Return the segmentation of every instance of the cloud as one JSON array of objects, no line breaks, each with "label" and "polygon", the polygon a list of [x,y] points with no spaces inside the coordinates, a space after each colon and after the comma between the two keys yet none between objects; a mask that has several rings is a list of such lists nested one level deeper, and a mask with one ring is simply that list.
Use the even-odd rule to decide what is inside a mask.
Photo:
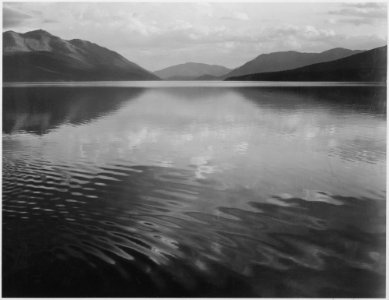
[{"label": "cloud", "polygon": [[366,2],[364,3],[346,3],[342,5],[344,6],[353,8],[370,9],[379,9],[386,8],[386,7],[383,3],[373,2]]},{"label": "cloud", "polygon": [[337,39],[339,36],[332,30],[318,28],[312,25],[305,25],[281,24],[280,25],[271,27],[263,27],[255,39],[259,47],[258,51],[265,51],[268,49],[270,53],[276,49],[279,51],[294,50],[299,50],[310,51],[323,48],[331,48],[332,41]]},{"label": "cloud", "polygon": [[342,19],[337,22],[338,23],[346,23],[358,26],[363,25],[370,25],[374,23],[375,21],[374,19],[368,18],[349,18],[345,19]]},{"label": "cloud", "polygon": [[227,20],[240,21],[247,21],[249,20],[249,16],[245,13],[236,11],[229,15],[223,16],[219,19]]},{"label": "cloud", "polygon": [[57,23],[57,21],[52,19],[44,19],[43,18],[42,23],[46,24]]},{"label": "cloud", "polygon": [[4,7],[3,10],[3,27],[5,28],[9,28],[15,26],[17,26],[23,24],[26,20],[27,19],[32,18],[32,16],[18,11],[19,10],[12,9],[8,7]]},{"label": "cloud", "polygon": [[338,21],[344,23],[348,23],[356,25],[371,24],[380,20],[386,20],[387,14],[386,5],[382,3],[346,3],[348,4],[343,4],[341,9],[329,11],[328,13],[331,15],[335,15],[343,18]]},{"label": "cloud", "polygon": [[[12,8],[8,6],[4,6],[3,11],[3,27],[7,29],[10,28],[14,28],[33,25],[34,24],[47,24],[56,23],[59,21],[49,18],[45,17],[41,11],[33,9],[25,11],[21,11],[16,5]],[[38,29],[42,26],[37,26]]]},{"label": "cloud", "polygon": [[214,16],[213,7],[211,3],[203,2],[196,2],[194,8],[196,12],[200,15],[211,18]]},{"label": "cloud", "polygon": [[384,45],[387,41],[375,34],[364,35],[359,33],[351,34],[340,33],[327,28],[321,28],[311,25],[279,24],[281,25],[270,27],[263,27],[258,33],[246,36],[246,41],[238,42],[232,44],[235,52],[248,53],[252,53],[253,57],[263,53],[268,53],[276,51],[287,51],[292,50],[308,52],[319,52],[333,48],[340,47],[355,49],[365,50]]},{"label": "cloud", "polygon": [[[196,51],[196,47],[204,47],[218,51],[231,53],[238,49],[244,48],[253,53],[257,52],[259,55],[261,51],[283,51],[290,50],[313,51],[325,50],[336,47],[348,47],[352,49],[366,49],[373,48],[369,45],[379,45],[384,44],[384,40],[373,34],[369,35],[351,34],[341,34],[332,29],[322,28],[312,25],[281,24],[276,26],[266,26],[249,30],[238,27],[233,28],[221,25],[215,26],[208,26],[201,24],[195,25],[186,21],[176,19],[173,23],[165,27],[151,27],[144,25],[135,26],[130,22],[132,29],[131,39],[127,40],[118,40],[117,46],[121,48],[142,49],[158,49],[158,51],[170,49],[170,51]],[[146,26],[141,30],[141,26]],[[128,32],[128,28],[123,29]]]}]

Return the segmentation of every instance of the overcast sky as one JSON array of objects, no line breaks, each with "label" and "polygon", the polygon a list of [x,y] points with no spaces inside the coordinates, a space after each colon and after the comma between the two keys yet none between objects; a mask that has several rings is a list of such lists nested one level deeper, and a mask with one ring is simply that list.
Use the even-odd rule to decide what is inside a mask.
[{"label": "overcast sky", "polygon": [[14,2],[3,4],[3,29],[24,32],[41,28],[64,39],[78,38],[88,40],[118,52],[130,60],[152,71],[175,64],[187,62],[199,62],[223,65],[229,67],[236,67],[262,53],[287,50],[294,50],[308,52],[318,52],[337,47],[343,47],[353,49],[369,49],[387,44],[387,20],[385,3],[223,3],[207,3],[203,2],[191,3],[97,3],[18,3]]}]

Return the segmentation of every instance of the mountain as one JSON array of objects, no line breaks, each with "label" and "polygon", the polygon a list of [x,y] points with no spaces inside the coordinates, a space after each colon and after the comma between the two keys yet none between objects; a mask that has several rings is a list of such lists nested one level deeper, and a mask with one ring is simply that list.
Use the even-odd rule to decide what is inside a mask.
[{"label": "mountain", "polygon": [[204,81],[208,81],[221,80],[221,77],[220,76],[216,76],[210,75],[206,74],[208,75],[203,75],[196,78],[193,80]]},{"label": "mountain", "polygon": [[266,54],[262,54],[252,60],[233,70],[224,76],[223,78],[239,76],[257,73],[282,71],[301,67],[317,63],[325,62],[346,57],[363,51],[357,50],[352,50],[341,48],[335,48],[319,53],[305,53],[293,51],[277,52]]},{"label": "mountain", "polygon": [[187,62],[189,63],[180,64],[168,67],[154,72],[154,74],[163,79],[168,80],[192,80],[197,78],[201,76],[208,75],[218,77],[222,76],[226,74],[231,70],[223,66],[216,65],[212,65],[201,63]]},{"label": "mountain", "polygon": [[23,34],[9,31],[3,33],[3,81],[89,81],[112,80],[158,80],[159,78],[153,74],[115,52],[88,41],[78,39],[68,40],[64,40],[43,30],[35,30]]},{"label": "mountain", "polygon": [[300,68],[277,72],[267,72],[227,78],[226,80],[261,81],[352,81],[381,82],[385,82],[387,77],[386,71],[387,65],[387,46],[384,46],[343,58],[323,63],[314,64]]}]

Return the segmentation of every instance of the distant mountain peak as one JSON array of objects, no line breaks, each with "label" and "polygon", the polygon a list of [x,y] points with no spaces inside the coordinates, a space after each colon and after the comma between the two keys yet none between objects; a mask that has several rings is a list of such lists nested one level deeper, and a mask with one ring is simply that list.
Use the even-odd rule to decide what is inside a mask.
[{"label": "distant mountain peak", "polygon": [[30,31],[23,34],[25,36],[49,36],[49,37],[53,36],[52,34],[42,29],[38,29],[36,30]]},{"label": "distant mountain peak", "polygon": [[339,47],[335,47],[337,48],[333,48],[325,51],[320,52],[320,54],[325,54],[339,52],[348,52],[353,51],[351,52],[360,51],[358,50],[352,50],[345,48]]},{"label": "distant mountain peak", "polygon": [[325,51],[322,51],[322,54],[324,52],[333,51],[340,50],[344,50],[348,51],[351,50],[343,47],[336,47]]},{"label": "distant mountain peak", "polygon": [[207,75],[213,78],[222,76],[228,73],[231,70],[223,66],[217,65],[212,65],[204,63],[192,62],[187,62],[185,63],[179,64],[168,67],[154,72],[157,76],[163,79],[172,80],[172,79],[177,80],[194,80],[199,77]]},{"label": "distant mountain peak", "polygon": [[183,63],[182,65],[211,65],[209,64],[197,62],[194,62],[190,61],[190,62]]},{"label": "distant mountain peak", "polygon": [[5,31],[4,30],[3,35],[8,34],[16,34],[18,33],[12,30],[7,30],[9,31]]}]

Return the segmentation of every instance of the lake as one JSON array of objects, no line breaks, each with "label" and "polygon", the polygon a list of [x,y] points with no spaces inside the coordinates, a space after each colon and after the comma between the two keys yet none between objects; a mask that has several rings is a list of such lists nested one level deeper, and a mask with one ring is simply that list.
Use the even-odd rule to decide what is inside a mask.
[{"label": "lake", "polygon": [[231,82],[193,83],[113,83],[14,84],[3,88],[3,296],[30,297],[270,297],[385,297],[386,143],[386,87],[367,84],[237,83]]}]

